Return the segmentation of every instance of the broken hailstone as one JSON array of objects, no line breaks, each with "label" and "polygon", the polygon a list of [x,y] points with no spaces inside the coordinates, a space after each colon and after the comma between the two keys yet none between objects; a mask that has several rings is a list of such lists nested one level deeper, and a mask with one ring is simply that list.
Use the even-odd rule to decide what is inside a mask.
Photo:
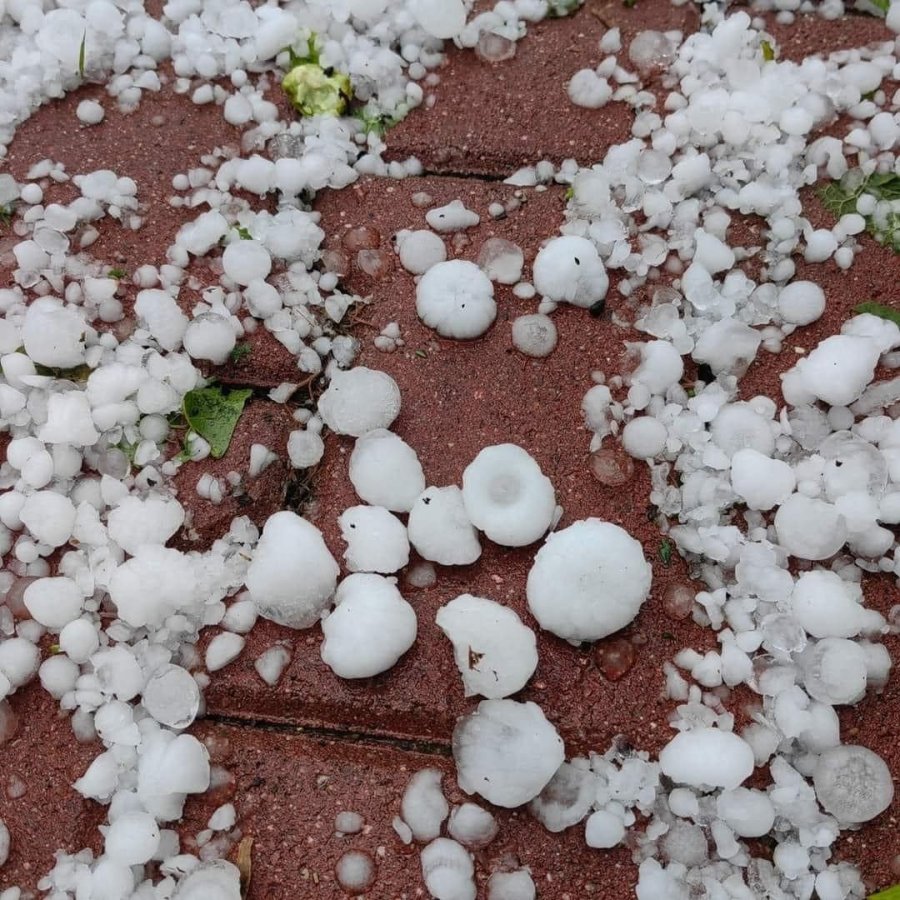
[{"label": "broken hailstone", "polygon": [[659,761],[662,772],[676,782],[698,788],[719,788],[734,789],[740,786],[753,772],[755,765],[753,749],[738,735],[712,727],[700,727],[677,734],[660,752]]},{"label": "broken hailstone", "polygon": [[454,840],[438,837],[422,850],[420,859],[423,878],[430,895],[437,900],[476,900],[476,886],[474,878],[474,865],[471,857],[466,849]]},{"label": "broken hailstone", "polygon": [[635,618],[650,592],[652,572],[639,543],[620,527],[596,518],[588,518],[550,535],[538,552],[528,576],[526,590],[529,609],[543,628],[565,639],[575,641],[593,641],[607,636],[625,627]]},{"label": "broken hailstone", "polygon": [[474,712],[459,719],[454,730],[452,743],[459,785],[467,794],[477,793],[493,804],[508,808],[520,806],[536,797],[551,779],[564,761],[564,746],[562,740],[539,706],[532,702],[521,703],[507,699],[482,701]]},{"label": "broken hailstone", "polygon": [[348,545],[344,558],[350,572],[370,572],[388,574],[395,572],[407,565],[409,558],[409,544],[405,525],[395,516],[383,507],[361,505],[348,508],[342,513],[338,520],[342,536]]},{"label": "broken hailstone", "polygon": [[454,485],[444,487],[429,487],[416,500],[410,512],[407,526],[409,541],[423,559],[445,565],[467,565],[476,561],[482,553],[476,530],[466,512],[461,489]]},{"label": "broken hailstone", "polygon": [[393,581],[376,574],[353,574],[344,579],[338,587],[335,597],[335,607],[322,623],[324,641],[321,647],[322,660],[341,678],[368,678],[390,669],[414,643],[417,631],[416,615],[412,607],[402,596]]},{"label": "broken hailstone", "polygon": [[400,412],[401,404],[400,390],[393,378],[386,373],[360,366],[347,370],[335,370],[332,374],[328,387],[319,398],[318,411],[325,424],[335,433],[358,437],[374,429],[388,428]]},{"label": "broken hailstone", "polygon": [[496,306],[492,282],[476,264],[462,260],[452,260],[435,264],[421,278],[416,290],[416,311],[423,323],[444,337],[463,340],[479,337],[487,331],[496,317]]},{"label": "broken hailstone", "polygon": [[502,444],[484,448],[466,468],[463,474],[463,499],[468,516],[474,526],[485,533],[489,539],[501,545],[513,547],[526,546],[541,538],[551,526],[556,507],[555,494],[552,483],[541,471],[536,461],[523,449],[513,444]]},{"label": "broken hailstone", "polygon": [[318,620],[330,601],[336,586],[339,568],[325,544],[321,534],[317,528],[290,511],[281,511],[268,518],[246,574],[246,586],[262,616],[283,625],[294,628],[308,628]]},{"label": "broken hailstone", "polygon": [[455,660],[463,679],[466,696],[479,695],[492,699],[502,698],[519,691],[527,682],[535,671],[538,660],[535,635],[532,630],[523,624],[515,611],[488,599],[465,594],[459,596],[440,608],[436,616],[436,623],[453,643]]},{"label": "broken hailstone", "polygon": [[574,236],[563,236],[552,240],[539,251],[533,265],[533,279],[535,288],[540,295],[554,302],[566,302],[579,307],[587,308],[605,298],[609,283],[605,268],[593,243],[585,238]]},{"label": "broken hailstone", "polygon": [[147,712],[162,724],[178,730],[188,727],[196,716],[200,705],[200,690],[195,680],[187,670],[179,666],[169,664],[161,668],[150,677],[142,693],[142,703]]},{"label": "broken hailstone", "polygon": [[350,459],[349,477],[358,496],[367,503],[396,512],[406,513],[412,509],[416,500],[425,490],[426,484],[422,467],[414,450],[398,436],[384,429],[373,429],[356,440]]},{"label": "broken hailstone", "polygon": [[433,768],[425,768],[415,773],[407,785],[401,803],[401,815],[403,820],[409,827],[415,840],[423,842],[431,841],[440,835],[441,827],[449,814],[449,805],[441,789],[443,774],[440,770]]}]

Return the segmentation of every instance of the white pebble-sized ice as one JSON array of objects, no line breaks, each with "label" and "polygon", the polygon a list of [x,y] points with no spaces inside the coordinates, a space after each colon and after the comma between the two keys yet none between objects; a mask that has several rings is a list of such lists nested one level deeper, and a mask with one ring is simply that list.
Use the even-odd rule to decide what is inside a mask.
[{"label": "white pebble-sized ice", "polygon": [[11,836],[8,827],[4,821],[0,818],[0,868],[4,865],[8,859],[11,846]]},{"label": "white pebble-sized ice", "polygon": [[459,719],[454,729],[452,743],[459,785],[467,794],[477,793],[490,802],[501,807],[514,808],[527,803],[540,793],[557,771],[564,760],[564,744],[554,726],[548,721],[536,703],[502,699],[482,701],[473,713]]},{"label": "white pebble-sized ice", "polygon": [[322,623],[324,638],[321,648],[322,659],[340,678],[368,678],[390,669],[414,643],[417,631],[417,619],[412,607],[402,596],[393,581],[379,575],[358,573],[346,577],[338,587],[335,597],[335,607]]},{"label": "white pebble-sized ice", "polygon": [[514,610],[488,599],[464,593],[438,609],[435,621],[453,644],[455,661],[462,677],[466,696],[480,695],[490,699],[503,698],[519,691],[532,676],[537,666],[538,657],[534,632],[524,624]]},{"label": "white pebble-sized ice", "polygon": [[630,456],[640,459],[651,459],[664,451],[668,434],[665,425],[653,416],[638,416],[627,423],[622,433],[622,444],[624,449]]},{"label": "white pebble-sized ice", "polygon": [[848,744],[830,748],[820,755],[813,772],[813,782],[817,798],[824,809],[843,824],[856,824],[869,821],[877,816],[890,806],[894,795],[893,779],[889,768],[880,756],[864,746]]},{"label": "white pebble-sized ice", "polygon": [[335,370],[331,377],[328,387],[319,398],[318,411],[325,424],[335,433],[358,437],[372,430],[388,428],[400,412],[401,404],[400,389],[392,377],[386,373],[360,366],[347,370]]},{"label": "white pebble-sized ice", "polygon": [[487,900],[535,900],[537,895],[535,886],[530,872],[525,869],[520,869],[513,872],[497,872],[492,874],[488,882],[488,889]]},{"label": "white pebble-sized ice", "polygon": [[782,288],[778,295],[778,309],[783,320],[788,323],[801,326],[809,324],[819,319],[825,310],[826,300],[824,292],[820,286],[813,281],[800,280],[794,281]]},{"label": "white pebble-sized ice", "polygon": [[555,492],[552,483],[542,472],[537,462],[521,447],[508,443],[485,447],[464,470],[462,492],[466,512],[471,522],[491,540],[501,545],[513,547],[526,546],[541,538],[552,524],[556,506]]},{"label": "white pebble-sized ice", "polygon": [[80,122],[87,125],[96,125],[103,121],[105,114],[102,104],[95,100],[84,99],[79,103],[76,109],[76,115]]},{"label": "white pebble-sized ice", "polygon": [[488,330],[496,316],[493,283],[476,264],[463,260],[450,260],[433,265],[420,279],[416,289],[416,311],[423,323],[444,337],[463,340],[479,337]]},{"label": "white pebble-sized ice", "polygon": [[786,400],[794,405],[802,405],[814,398],[833,406],[848,406],[857,399],[872,379],[880,354],[880,349],[876,341],[866,337],[849,334],[839,334],[825,339],[783,376],[782,390]]},{"label": "white pebble-sized ice", "polygon": [[847,638],[855,637],[863,631],[878,631],[884,624],[884,619],[878,612],[862,607],[862,590],[859,584],[846,581],[834,572],[821,570],[802,573],[795,583],[791,599],[791,607],[794,618],[810,636],[817,638],[826,638],[830,637]]},{"label": "white pebble-sized ice", "polygon": [[619,845],[625,836],[625,826],[622,817],[605,809],[601,809],[591,814],[585,824],[585,839],[587,846],[598,849],[609,849]]},{"label": "white pebble-sized ice", "polygon": [[412,14],[418,23],[430,36],[444,40],[456,37],[464,28],[466,21],[466,8],[462,0],[412,0],[410,7]]},{"label": "white pebble-sized ice", "polygon": [[335,817],[334,828],[336,833],[346,835],[359,833],[364,827],[365,821],[362,815],[354,811],[340,811]]},{"label": "white pebble-sized ice", "polygon": [[481,554],[478,533],[467,514],[461,489],[454,485],[444,487],[429,487],[417,498],[410,511],[407,527],[409,541],[423,559],[445,565],[467,565],[476,561]]},{"label": "white pebble-sized ice", "polygon": [[210,862],[202,863],[179,881],[173,900],[240,900],[242,893],[240,870],[231,863],[220,859]]},{"label": "white pebble-sized ice", "polygon": [[447,252],[443,239],[432,231],[423,229],[411,231],[402,231],[398,233],[397,244],[401,265],[409,272],[414,275],[422,275],[435,265],[446,260]]},{"label": "white pebble-sized ice", "polygon": [[448,825],[448,832],[452,838],[470,849],[482,849],[492,842],[499,832],[499,826],[494,816],[487,810],[471,802],[467,802],[453,808]]},{"label": "white pebble-sized ice", "polygon": [[271,271],[272,263],[270,253],[263,244],[255,240],[235,239],[225,249],[222,256],[222,264],[225,275],[243,287],[249,286],[252,282],[266,278]]},{"label": "white pebble-sized ice", "polygon": [[869,665],[866,652],[860,644],[845,638],[827,637],[807,646],[799,657],[800,666],[803,676],[803,683],[808,694],[816,700],[833,705],[849,705],[858,702],[865,695]]},{"label": "white pebble-sized ice", "polygon": [[351,850],[344,853],[338,860],[335,867],[335,875],[342,889],[348,893],[353,894],[364,893],[375,881],[375,865],[371,856],[363,851]]},{"label": "white pebble-sized ice", "polygon": [[567,85],[567,94],[572,103],[578,106],[591,109],[596,109],[605,106],[612,97],[613,90],[606,78],[602,77],[593,69],[585,68],[578,71],[572,76]]},{"label": "white pebble-sized ice", "polygon": [[299,469],[309,468],[318,464],[324,454],[324,442],[321,436],[315,432],[307,429],[296,429],[289,434],[287,448],[288,456],[292,467]]},{"label": "white pebble-sized ice", "polygon": [[149,496],[145,498],[130,495],[123,498],[108,514],[107,525],[110,538],[128,554],[133,555],[145,544],[163,545],[177,532],[184,522],[185,515],[183,507],[175,498],[167,496]]},{"label": "white pebble-sized ice", "polygon": [[277,685],[285,669],[291,660],[291,652],[286,646],[279,644],[265,650],[254,662],[254,667],[261,679],[268,685],[273,687]]},{"label": "white pebble-sized ice", "polygon": [[513,344],[517,350],[527,356],[535,358],[542,358],[547,356],[555,349],[558,339],[557,329],[551,318],[543,314],[529,314],[516,317],[512,324],[512,338]]},{"label": "white pebble-sized ice", "polygon": [[200,706],[200,692],[196,681],[187,670],[177,665],[167,664],[156,671],[149,679],[143,690],[141,701],[146,711],[159,723],[175,729],[185,729],[194,721]]},{"label": "white pebble-sized ice", "polygon": [[717,788],[734,789],[740,786],[753,772],[755,765],[754,753],[750,745],[738,735],[712,727],[698,727],[678,734],[660,751],[659,761],[662,772],[676,782],[699,788]]},{"label": "white pebble-sized ice", "polygon": [[774,524],[779,543],[790,555],[807,560],[824,560],[833,556],[841,549],[847,538],[847,525],[844,517],[836,506],[823,500],[809,497],[799,493],[793,493],[779,507],[774,517]]},{"label": "white pebble-sized ice", "polygon": [[529,811],[550,833],[559,833],[583,820],[590,811],[598,797],[598,781],[596,776],[589,770],[568,762],[564,762],[538,796],[529,803]]},{"label": "white pebble-sized ice", "polygon": [[471,856],[462,845],[451,839],[438,837],[422,850],[420,859],[425,886],[432,898],[436,900],[476,900],[476,886],[474,878],[474,866]]},{"label": "white pebble-sized ice", "polygon": [[692,355],[695,362],[708,365],[714,374],[743,374],[755,358],[762,340],[761,332],[744,323],[732,318],[723,318],[706,328],[697,340]]},{"label": "white pebble-sized ice", "polygon": [[462,201],[456,199],[442,207],[431,209],[426,214],[426,223],[436,231],[444,233],[462,230],[478,225],[481,217],[473,211],[466,208]]},{"label": "white pebble-sized ice", "polygon": [[136,810],[123,813],[114,820],[107,829],[105,840],[105,853],[117,862],[126,866],[141,865],[148,862],[157,851],[160,841],[160,831],[154,817],[146,812]]},{"label": "white pebble-sized ice", "polygon": [[758,837],[768,834],[774,824],[775,810],[772,802],[767,793],[758,790],[739,787],[721,792],[716,799],[716,813],[735,833],[739,837],[747,838]]},{"label": "white pebble-sized ice", "polygon": [[342,536],[348,545],[344,555],[348,570],[352,572],[370,572],[388,574],[395,572],[407,565],[409,561],[409,543],[405,525],[384,507],[359,505],[349,508],[342,513],[338,520]]},{"label": "white pebble-sized ice", "polygon": [[35,364],[64,369],[75,367],[83,363],[85,350],[83,339],[85,320],[81,313],[70,307],[64,307],[57,301],[50,298],[38,298],[26,310],[21,334],[25,352]]},{"label": "white pebble-sized ice", "polygon": [[505,285],[514,285],[520,280],[524,261],[524,254],[519,246],[503,238],[491,237],[486,240],[479,251],[478,264],[490,280]]},{"label": "white pebble-sized ice", "polygon": [[24,605],[34,620],[45,627],[55,630],[60,630],[80,617],[82,611],[84,599],[83,593],[75,581],[65,576],[38,578],[26,587],[23,597]]},{"label": "white pebble-sized ice", "polygon": [[605,268],[594,244],[586,238],[571,235],[552,239],[538,252],[533,265],[533,282],[538,293],[547,299],[556,302],[567,302],[579,307],[586,308],[605,298],[609,283]]},{"label": "white pebble-sized ice", "polygon": [[245,583],[261,615],[278,623],[293,628],[308,628],[318,620],[334,594],[339,568],[324,542],[320,531],[308,522],[290,511],[279,511],[267,520],[246,574]]},{"label": "white pebble-sized ice", "polygon": [[205,655],[205,666],[209,672],[215,672],[225,667],[238,658],[245,645],[245,638],[240,635],[229,632],[222,632],[214,637],[208,644]]},{"label": "white pebble-sized ice", "polygon": [[401,801],[401,817],[409,827],[415,840],[423,842],[431,841],[440,835],[441,828],[449,814],[450,808],[441,788],[443,773],[437,768],[425,768],[415,773],[408,783]]},{"label": "white pebble-sized ice", "polygon": [[0,643],[0,673],[9,683],[6,693],[9,693],[9,685],[14,689],[26,684],[38,670],[41,659],[39,650],[32,642],[21,637],[10,637]]},{"label": "white pebble-sized ice", "polygon": [[593,641],[618,631],[633,621],[650,592],[652,570],[645,558],[640,543],[619,527],[596,518],[588,518],[551,534],[538,552],[528,576],[526,590],[529,609],[543,628],[567,640]]},{"label": "white pebble-sized ice", "polygon": [[217,314],[208,313],[199,316],[191,321],[183,336],[184,349],[194,359],[209,361],[217,365],[222,365],[227,361],[236,344],[236,334],[229,319]]},{"label": "white pebble-sized ice", "polygon": [[793,470],[788,463],[773,459],[755,449],[749,447],[736,451],[731,460],[731,484],[734,491],[749,508],[755,510],[768,511],[785,501],[793,492],[796,482]]},{"label": "white pebble-sized ice", "polygon": [[385,508],[395,512],[409,512],[426,487],[424,472],[414,449],[399,437],[386,429],[373,429],[357,439],[350,457],[349,476],[357,495],[367,503]]},{"label": "white pebble-sized ice", "polygon": [[72,534],[76,519],[76,509],[71,500],[63,494],[50,490],[34,492],[26,499],[19,512],[19,518],[36,540],[52,547],[60,547],[68,541]]}]

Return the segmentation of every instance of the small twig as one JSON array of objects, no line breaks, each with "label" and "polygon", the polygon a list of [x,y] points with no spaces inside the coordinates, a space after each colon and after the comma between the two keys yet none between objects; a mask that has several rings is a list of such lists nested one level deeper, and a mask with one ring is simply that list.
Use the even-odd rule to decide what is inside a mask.
[{"label": "small twig", "polygon": [[240,874],[240,888],[242,900],[246,900],[249,894],[250,885],[252,870],[252,863],[251,856],[253,841],[252,836],[247,836],[241,840],[238,846],[236,864]]}]

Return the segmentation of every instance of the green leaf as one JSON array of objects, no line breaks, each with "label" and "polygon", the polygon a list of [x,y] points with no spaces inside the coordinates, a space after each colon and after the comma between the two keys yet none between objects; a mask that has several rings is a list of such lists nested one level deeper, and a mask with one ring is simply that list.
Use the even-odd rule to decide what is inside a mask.
[{"label": "green leaf", "polygon": [[329,74],[317,63],[305,62],[293,67],[283,78],[282,87],[294,107],[304,116],[326,115],[339,116],[344,112],[352,95],[352,87],[349,76],[340,72]]},{"label": "green leaf", "polygon": [[858,314],[863,314],[867,313],[893,322],[900,327],[900,309],[883,305],[870,301],[858,305],[854,307],[854,312]]},{"label": "green leaf", "polygon": [[107,277],[112,279],[121,280],[127,277],[127,270],[120,268],[112,268],[107,272]]},{"label": "green leaf", "polygon": [[824,206],[837,217],[857,211],[857,199],[864,194],[872,195],[879,204],[874,213],[865,217],[867,231],[880,243],[900,253],[900,209],[895,209],[896,201],[900,200],[900,176],[892,172],[864,175],[859,168],[848,171],[838,182],[833,182],[820,189],[819,194]]},{"label": "green leaf", "polygon": [[236,226],[232,226],[242,240],[252,240],[253,237],[249,230],[244,226],[234,225]]},{"label": "green leaf", "polygon": [[79,76],[84,77],[86,60],[86,30],[79,47],[78,64],[78,72]]},{"label": "green leaf", "polygon": [[767,62],[775,60],[775,52],[771,43],[766,40],[762,40],[760,44],[763,60]]},{"label": "green leaf", "polygon": [[868,0],[868,4],[874,7],[881,12],[886,15],[888,11],[890,6],[891,0]]},{"label": "green leaf", "polygon": [[659,557],[664,566],[669,567],[672,558],[673,546],[669,540],[665,539],[661,542],[659,549]]},{"label": "green leaf", "polygon": [[[549,0],[548,11],[550,17],[555,18],[561,18],[570,15],[582,6],[584,0]],[[636,0],[631,0],[630,4],[628,0],[625,0],[625,6],[633,6]]]},{"label": "green leaf", "polygon": [[409,111],[408,107],[401,105],[392,113],[382,113],[371,110],[368,105],[355,110],[351,114],[361,122],[366,135],[373,133],[381,137],[391,128],[398,124],[405,118]]},{"label": "green leaf", "polygon": [[253,392],[249,389],[234,390],[226,393],[220,387],[207,387],[189,391],[183,398],[183,412],[189,426],[209,443],[211,455],[215,458],[221,458],[226,452],[246,402]]},{"label": "green leaf", "polygon": [[869,896],[868,900],[900,900],[900,884],[898,884],[887,888]]},{"label": "green leaf", "polygon": [[232,363],[238,363],[252,352],[252,346],[248,343],[239,343],[234,347],[229,356]]},{"label": "green leaf", "polygon": [[564,196],[567,202],[573,199],[575,195],[575,190],[573,185],[569,185],[566,190]]}]

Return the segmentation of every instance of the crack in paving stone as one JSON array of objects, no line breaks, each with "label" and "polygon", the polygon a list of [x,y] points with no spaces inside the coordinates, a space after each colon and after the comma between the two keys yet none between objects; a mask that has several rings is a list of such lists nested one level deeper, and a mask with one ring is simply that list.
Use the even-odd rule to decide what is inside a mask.
[{"label": "crack in paving stone", "polygon": [[375,746],[389,747],[398,750],[448,758],[453,754],[449,743],[386,736],[364,731],[350,731],[334,728],[307,726],[287,723],[274,720],[214,714],[209,714],[203,720],[214,725],[303,736],[318,741],[333,741],[350,744],[369,744]]}]

